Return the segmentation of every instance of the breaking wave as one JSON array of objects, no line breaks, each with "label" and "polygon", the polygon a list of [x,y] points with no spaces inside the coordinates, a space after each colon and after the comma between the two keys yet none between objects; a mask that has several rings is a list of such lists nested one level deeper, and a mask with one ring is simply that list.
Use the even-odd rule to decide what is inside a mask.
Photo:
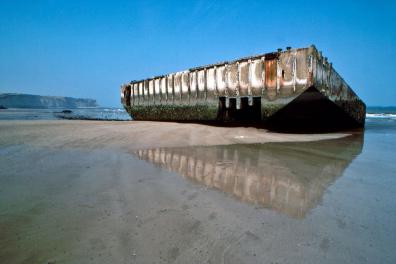
[{"label": "breaking wave", "polygon": [[367,113],[366,116],[367,119],[389,119],[396,120],[396,114],[390,113]]},{"label": "breaking wave", "polygon": [[94,109],[79,109],[65,110],[61,112],[54,112],[55,117],[60,119],[81,120],[96,120],[119,121],[127,121],[132,119],[127,112],[123,109],[119,108],[96,108]]}]

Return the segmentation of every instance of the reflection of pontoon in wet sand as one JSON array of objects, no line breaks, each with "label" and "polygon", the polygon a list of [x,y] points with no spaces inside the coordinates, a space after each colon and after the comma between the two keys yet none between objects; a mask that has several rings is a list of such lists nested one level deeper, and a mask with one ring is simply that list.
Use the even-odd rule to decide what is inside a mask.
[{"label": "reflection of pontoon in wet sand", "polygon": [[335,70],[327,60],[315,47],[311,46],[307,48],[291,49],[245,58],[230,62],[226,62],[194,68],[188,70],[139,81],[133,81],[121,87],[121,100],[128,113],[136,120],[190,121],[205,122],[233,122],[266,123],[275,127],[282,126],[299,126],[360,127],[364,125],[365,115],[365,105]]},{"label": "reflection of pontoon in wet sand", "polygon": [[176,172],[193,181],[231,194],[241,200],[253,203],[276,210],[296,218],[301,218],[320,201],[326,189],[334,180],[338,178],[354,158],[362,151],[362,136],[355,136],[343,139],[304,143],[273,143],[261,145],[241,145],[227,146],[139,150],[135,153],[139,158]]}]

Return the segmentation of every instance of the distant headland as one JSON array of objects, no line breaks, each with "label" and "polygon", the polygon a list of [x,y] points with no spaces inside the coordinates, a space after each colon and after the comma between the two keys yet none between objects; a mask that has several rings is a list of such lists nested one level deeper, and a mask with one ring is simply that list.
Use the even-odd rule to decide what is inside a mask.
[{"label": "distant headland", "polygon": [[98,105],[95,99],[77,98],[57,96],[46,96],[26,94],[14,93],[0,93],[0,106],[7,108],[68,108],[91,107],[97,107]]}]

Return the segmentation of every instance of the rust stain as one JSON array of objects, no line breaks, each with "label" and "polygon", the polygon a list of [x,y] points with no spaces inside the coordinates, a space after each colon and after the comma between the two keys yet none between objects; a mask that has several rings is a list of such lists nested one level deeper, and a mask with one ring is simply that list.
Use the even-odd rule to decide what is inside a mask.
[{"label": "rust stain", "polygon": [[271,89],[276,89],[277,70],[277,64],[276,59],[273,59],[269,60],[265,60],[265,87],[268,89],[273,90]]}]

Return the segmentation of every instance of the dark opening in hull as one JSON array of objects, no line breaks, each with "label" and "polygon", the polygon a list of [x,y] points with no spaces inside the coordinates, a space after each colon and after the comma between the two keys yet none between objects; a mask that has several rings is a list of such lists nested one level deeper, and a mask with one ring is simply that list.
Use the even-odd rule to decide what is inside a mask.
[{"label": "dark opening in hull", "polygon": [[220,121],[227,122],[244,123],[261,122],[262,118],[261,113],[261,97],[253,97],[251,102],[249,105],[249,98],[245,97],[240,99],[240,104],[241,105],[237,106],[238,103],[236,98],[230,98],[228,108],[226,105],[226,97],[219,97],[219,105],[217,119]]},{"label": "dark opening in hull", "polygon": [[358,122],[346,112],[336,104],[323,95],[314,87],[310,87],[306,91],[266,120],[265,125],[268,128],[272,130],[286,132],[321,132],[342,130],[362,127],[365,125]]}]

